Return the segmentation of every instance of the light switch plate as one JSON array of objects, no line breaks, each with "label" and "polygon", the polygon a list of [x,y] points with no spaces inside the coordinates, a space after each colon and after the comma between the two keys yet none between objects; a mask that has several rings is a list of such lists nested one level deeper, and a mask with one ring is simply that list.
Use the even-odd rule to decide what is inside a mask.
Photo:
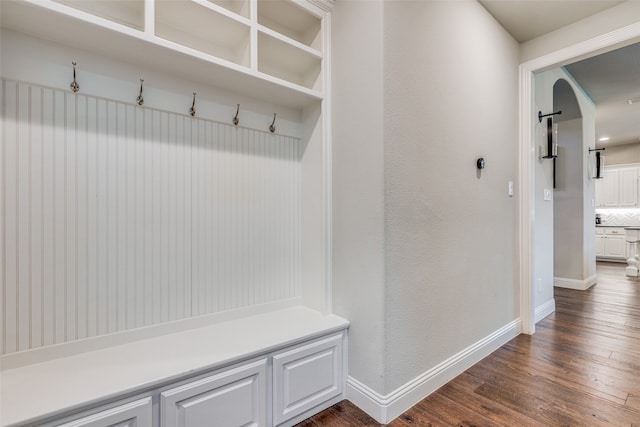
[{"label": "light switch plate", "polygon": [[549,189],[544,189],[543,196],[545,201],[551,201],[551,190]]},{"label": "light switch plate", "polygon": [[508,196],[511,197],[513,196],[514,189],[513,188],[513,181],[509,181],[508,184]]}]

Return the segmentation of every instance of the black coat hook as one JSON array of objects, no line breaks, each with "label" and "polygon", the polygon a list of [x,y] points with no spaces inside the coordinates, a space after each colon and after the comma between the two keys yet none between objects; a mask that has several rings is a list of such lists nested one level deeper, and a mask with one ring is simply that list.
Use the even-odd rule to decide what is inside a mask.
[{"label": "black coat hook", "polygon": [[137,104],[141,106],[144,104],[143,91],[143,84],[144,80],[142,79],[140,79],[140,89],[138,97],[136,98]]},{"label": "black coat hook", "polygon": [[70,83],[70,87],[73,93],[74,93],[78,92],[80,87],[76,80],[76,67],[77,63],[76,62],[72,62],[73,68],[73,80],[71,84]]},{"label": "black coat hook", "polygon": [[233,119],[233,124],[237,126],[239,123],[239,117],[238,119],[239,114],[239,110],[240,104],[237,104],[237,110],[234,118]]},{"label": "black coat hook", "polygon": [[272,122],[270,126],[269,127],[270,132],[273,133],[276,131],[275,123],[276,119],[276,113],[274,113],[274,117]]},{"label": "black coat hook", "polygon": [[196,96],[196,92],[193,92],[193,98],[192,105],[189,111],[189,112],[192,117],[195,116],[196,112],[195,105]]}]

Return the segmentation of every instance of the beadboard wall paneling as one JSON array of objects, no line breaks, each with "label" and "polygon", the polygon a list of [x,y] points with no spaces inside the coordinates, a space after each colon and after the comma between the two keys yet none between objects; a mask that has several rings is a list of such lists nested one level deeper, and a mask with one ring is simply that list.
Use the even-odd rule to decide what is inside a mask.
[{"label": "beadboard wall paneling", "polygon": [[201,119],[9,80],[2,80],[2,145],[0,167],[0,244],[1,275],[0,355],[182,319],[288,299],[300,296],[300,140]]}]

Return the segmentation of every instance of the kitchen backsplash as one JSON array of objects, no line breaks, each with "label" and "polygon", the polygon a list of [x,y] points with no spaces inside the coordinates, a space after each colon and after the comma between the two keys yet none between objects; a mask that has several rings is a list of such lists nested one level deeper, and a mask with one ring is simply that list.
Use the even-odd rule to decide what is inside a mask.
[{"label": "kitchen backsplash", "polygon": [[640,209],[596,209],[596,213],[601,215],[601,225],[612,226],[640,226]]}]

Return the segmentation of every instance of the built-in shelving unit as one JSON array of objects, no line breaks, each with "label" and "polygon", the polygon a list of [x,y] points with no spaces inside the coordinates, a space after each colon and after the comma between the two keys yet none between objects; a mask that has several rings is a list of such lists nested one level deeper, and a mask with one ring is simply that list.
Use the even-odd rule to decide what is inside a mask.
[{"label": "built-in shelving unit", "polygon": [[[324,98],[323,74],[322,70],[324,55],[322,18],[316,7],[304,8],[295,2],[280,0],[273,1],[251,0],[160,0],[152,1],[136,0],[102,1],[66,0],[23,0],[3,3],[2,26],[17,31],[120,59],[158,67],[194,80],[289,107],[302,108]],[[66,30],[69,26],[80,30],[72,33]]]},{"label": "built-in shelving unit", "polygon": [[[39,419],[91,417],[99,414],[142,414],[140,424],[159,426],[158,416],[148,417],[170,385],[180,387],[198,372],[225,377],[239,367],[252,368],[256,357],[272,362],[259,368],[263,425],[290,426],[342,398],[346,371],[346,321],[331,315],[331,112],[329,70],[331,0],[0,0],[4,67],[1,74],[3,140],[8,168],[0,177],[7,202],[2,216],[7,233],[0,237],[6,285],[0,319],[0,377],[16,387],[7,393],[22,401],[15,390],[42,389],[43,376],[32,370],[54,362],[46,371],[64,378],[77,370],[76,356],[123,351],[120,356],[86,360],[92,370],[125,383],[106,391],[103,381],[96,381],[97,395],[74,394],[72,384],[52,380],[51,393],[40,399],[48,403],[62,397],[53,407],[41,407]],[[152,348],[149,341],[156,338],[170,343],[162,348],[185,350],[185,364],[175,372],[155,373],[155,383],[127,376],[128,368],[111,375],[102,371],[112,361],[136,352],[134,371],[142,373],[146,368],[176,366],[176,355]],[[18,407],[4,400],[2,410],[11,406],[17,426],[34,414],[33,406]],[[224,361],[207,348],[191,349],[176,343],[177,333],[196,344],[213,343]],[[71,90],[72,62],[78,61],[80,91]],[[320,331],[299,331],[305,319],[317,319]],[[240,404],[254,407],[251,394],[236,393]],[[233,351],[239,335],[254,346]],[[135,102],[144,79],[145,103]],[[125,346],[148,350],[147,357]],[[155,356],[167,356],[172,363],[158,362]],[[239,124],[233,122],[232,110],[239,113]],[[133,393],[146,395],[129,403]],[[37,379],[25,389],[26,379]],[[207,421],[218,418],[209,411]]]}]

